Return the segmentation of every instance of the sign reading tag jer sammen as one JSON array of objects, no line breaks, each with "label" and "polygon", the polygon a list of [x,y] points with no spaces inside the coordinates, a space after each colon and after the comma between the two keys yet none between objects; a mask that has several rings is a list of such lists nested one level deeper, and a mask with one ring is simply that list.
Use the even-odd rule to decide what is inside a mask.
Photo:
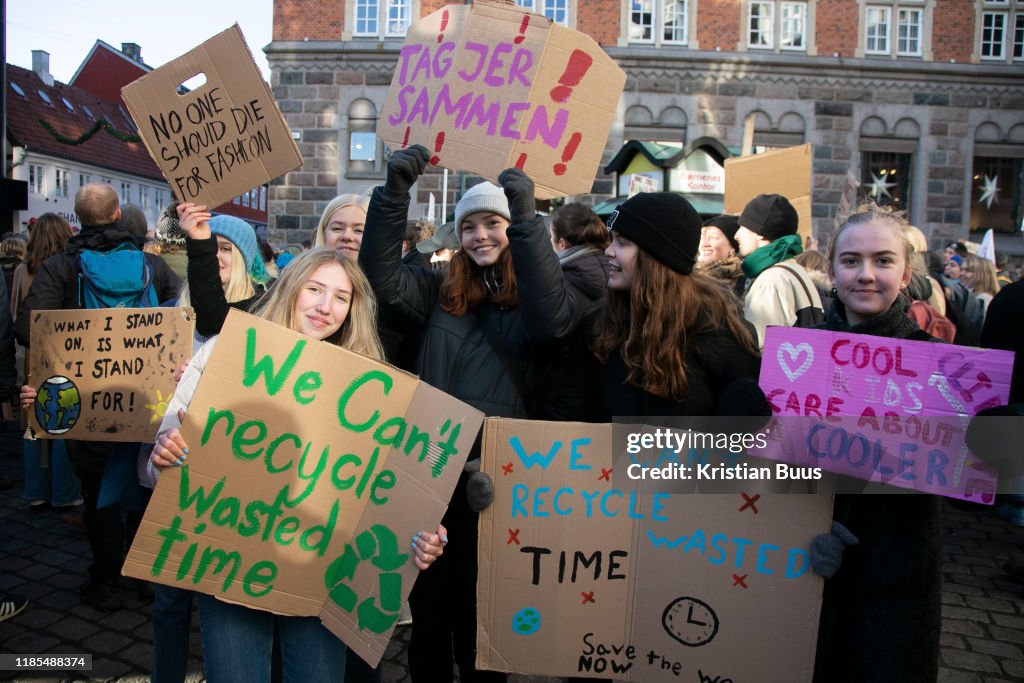
[{"label": "sign reading tag jer sammen", "polygon": [[[814,536],[829,529],[832,504],[830,492],[804,495],[743,492],[690,494],[654,492],[641,480],[625,477],[612,463],[613,425],[541,422],[489,418],[485,425],[482,468],[494,479],[495,503],[480,516],[477,663],[480,668],[562,677],[579,677],[648,682],[811,681],[823,580],[810,570],[808,547]],[[666,461],[662,449],[641,450],[628,456],[641,470],[657,468]]]},{"label": "sign reading tag jer sammen", "polygon": [[194,323],[191,309],[171,308],[117,309],[33,311],[30,331],[29,368],[28,384],[37,390],[36,403],[29,413],[31,429],[36,438],[60,438],[97,441],[152,441],[175,388],[174,372],[192,353]]},{"label": "sign reading tag jer sammen", "polygon": [[180,431],[191,448],[186,465],[164,469],[125,563],[126,575],[201,592],[257,609],[295,616],[319,616],[325,626],[374,667],[385,651],[402,605],[419,573],[412,560],[408,539],[418,532],[435,530],[443,515],[483,419],[482,413],[400,370],[243,313],[231,311],[204,371]]}]

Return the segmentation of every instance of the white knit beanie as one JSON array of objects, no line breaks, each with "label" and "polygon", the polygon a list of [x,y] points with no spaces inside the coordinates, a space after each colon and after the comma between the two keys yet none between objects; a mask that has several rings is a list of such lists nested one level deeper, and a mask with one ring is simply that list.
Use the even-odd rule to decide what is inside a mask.
[{"label": "white knit beanie", "polygon": [[462,228],[462,222],[465,217],[478,212],[487,212],[501,216],[511,221],[509,206],[503,189],[485,181],[478,184],[469,189],[457,203],[455,211],[455,229],[461,240]]}]

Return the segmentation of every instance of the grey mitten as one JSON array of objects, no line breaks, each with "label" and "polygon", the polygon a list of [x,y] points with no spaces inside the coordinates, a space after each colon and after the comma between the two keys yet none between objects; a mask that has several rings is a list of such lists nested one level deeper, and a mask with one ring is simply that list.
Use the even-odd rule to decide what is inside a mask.
[{"label": "grey mitten", "polygon": [[492,479],[489,475],[480,471],[480,459],[475,459],[465,464],[464,471],[469,474],[466,488],[468,505],[473,512],[481,512],[490,506],[494,499],[494,488]]},{"label": "grey mitten", "polygon": [[842,562],[843,555],[846,547],[859,544],[859,539],[843,525],[837,521],[833,521],[831,533],[818,535],[813,540],[810,547],[810,564],[814,572],[825,578],[831,578],[838,570]]}]

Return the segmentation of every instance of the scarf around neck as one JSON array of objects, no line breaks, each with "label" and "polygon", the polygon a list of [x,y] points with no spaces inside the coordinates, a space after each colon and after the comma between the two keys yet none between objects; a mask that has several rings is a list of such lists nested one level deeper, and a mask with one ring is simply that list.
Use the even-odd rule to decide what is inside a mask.
[{"label": "scarf around neck", "polygon": [[826,320],[822,327],[827,330],[901,339],[906,339],[921,331],[916,322],[907,315],[911,302],[905,294],[901,293],[888,310],[868,320],[852,325],[847,320],[845,306],[838,298],[834,299],[833,303],[828,312]]},{"label": "scarf around neck", "polygon": [[768,268],[776,264],[799,255],[802,251],[802,238],[798,235],[787,235],[759,248],[744,258],[742,268],[744,273],[751,279],[755,278]]}]

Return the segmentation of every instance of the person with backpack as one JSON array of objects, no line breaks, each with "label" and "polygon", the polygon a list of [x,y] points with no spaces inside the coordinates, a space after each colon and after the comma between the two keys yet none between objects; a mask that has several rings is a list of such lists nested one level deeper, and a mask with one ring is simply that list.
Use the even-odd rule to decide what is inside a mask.
[{"label": "person with backpack", "polygon": [[[176,297],[181,282],[160,257],[140,251],[145,239],[119,228],[120,211],[118,193],[109,184],[91,183],[81,187],[75,196],[75,209],[83,230],[68,241],[64,251],[49,258],[37,270],[28,293],[21,304],[15,324],[15,333],[20,343],[29,346],[31,312],[38,310],[157,306],[158,302]],[[120,606],[120,575],[126,537],[120,506],[98,507],[100,488],[105,468],[117,444],[112,442],[70,440],[65,441],[69,458],[80,480],[85,505],[84,518],[92,555],[89,577],[79,590],[83,601],[102,611],[110,611]],[[36,395],[34,387],[24,386],[21,393],[22,404],[30,407]]]},{"label": "person with backpack", "polygon": [[763,349],[766,326],[771,325],[811,327],[824,321],[823,305],[812,280],[794,258],[802,252],[801,237],[797,234],[799,216],[787,198],[777,194],[762,194],[750,201],[741,214],[735,239],[744,258],[742,270],[750,280],[744,298],[744,316],[756,328],[758,346]]}]

